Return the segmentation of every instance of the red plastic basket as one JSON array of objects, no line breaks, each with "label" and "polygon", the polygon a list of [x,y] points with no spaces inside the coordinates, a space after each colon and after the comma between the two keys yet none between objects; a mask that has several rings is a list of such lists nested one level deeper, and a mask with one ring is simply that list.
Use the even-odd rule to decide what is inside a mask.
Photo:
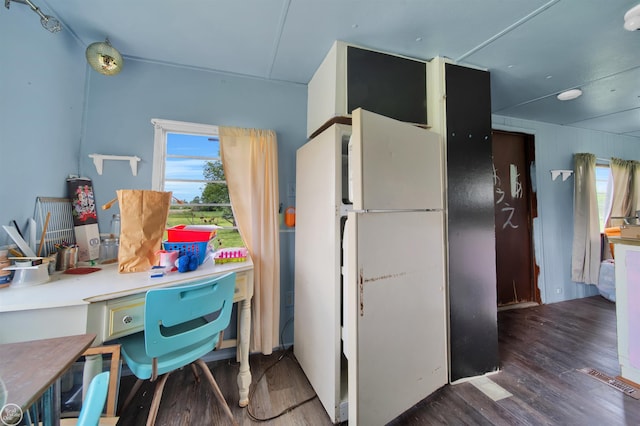
[{"label": "red plastic basket", "polygon": [[180,256],[190,253],[198,255],[199,264],[203,263],[206,257],[208,246],[208,241],[200,242],[174,242],[164,241],[163,246],[164,250],[171,251],[178,251],[180,254]]},{"label": "red plastic basket", "polygon": [[167,229],[168,236],[167,237],[167,241],[172,242],[207,242],[216,236],[216,232],[215,228],[213,231],[209,229],[204,230],[192,229],[186,228],[187,225],[178,225]]}]

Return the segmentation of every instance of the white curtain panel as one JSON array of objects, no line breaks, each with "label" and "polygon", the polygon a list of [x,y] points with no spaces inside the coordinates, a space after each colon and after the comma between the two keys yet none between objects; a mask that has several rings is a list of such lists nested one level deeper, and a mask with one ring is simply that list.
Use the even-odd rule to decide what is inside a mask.
[{"label": "white curtain panel", "polygon": [[597,200],[595,171],[596,159],[595,155],[586,153],[576,153],[574,157],[574,228],[572,252],[571,279],[575,282],[589,284],[597,284],[598,280],[601,255],[601,246]]},{"label": "white curtain panel", "polygon": [[624,160],[616,158],[612,158],[610,162],[610,167],[613,180],[613,189],[611,210],[606,225],[608,227],[620,226],[625,222],[622,218],[630,216],[635,214],[635,205],[637,197],[633,196],[630,190],[632,186],[636,186],[635,181],[636,170],[635,161]]},{"label": "white curtain panel", "polygon": [[630,206],[630,216],[636,216],[636,212],[640,209],[640,162],[636,161],[632,161],[633,165],[630,178],[629,192]]},{"label": "white curtain panel", "polygon": [[273,348],[279,346],[280,284],[279,209],[277,138],[274,131],[268,130],[219,127],[219,135],[222,161],[231,201],[240,233],[250,253],[254,266],[254,289],[250,351],[259,351],[266,355],[271,354]]}]

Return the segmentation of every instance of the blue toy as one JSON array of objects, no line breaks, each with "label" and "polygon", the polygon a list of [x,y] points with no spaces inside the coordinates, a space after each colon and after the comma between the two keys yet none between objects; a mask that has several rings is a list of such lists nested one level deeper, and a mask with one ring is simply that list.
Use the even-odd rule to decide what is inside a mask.
[{"label": "blue toy", "polygon": [[188,253],[178,258],[177,263],[178,272],[185,272],[192,271],[197,269],[199,264],[199,260],[197,254]]}]

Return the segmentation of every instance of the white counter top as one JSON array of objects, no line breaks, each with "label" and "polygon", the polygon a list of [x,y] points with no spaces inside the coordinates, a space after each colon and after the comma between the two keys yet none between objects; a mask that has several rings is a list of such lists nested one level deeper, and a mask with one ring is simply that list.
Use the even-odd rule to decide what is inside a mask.
[{"label": "white counter top", "polygon": [[216,265],[212,258],[207,258],[203,264],[199,266],[197,270],[184,273],[173,272],[159,278],[150,278],[148,272],[130,273],[118,273],[117,264],[97,265],[102,270],[82,275],[66,274],[62,272],[57,272],[51,275],[49,282],[43,284],[27,287],[8,287],[0,289],[0,312],[7,312],[84,305],[94,302],[112,299],[138,293],[148,288],[170,286],[212,275],[216,275],[234,271],[238,272],[250,269],[254,266],[249,258],[246,262],[233,262]]},{"label": "white counter top", "polygon": [[628,238],[616,236],[610,236],[612,237],[608,237],[609,242],[615,244],[623,244],[640,246],[640,239],[632,238]]}]

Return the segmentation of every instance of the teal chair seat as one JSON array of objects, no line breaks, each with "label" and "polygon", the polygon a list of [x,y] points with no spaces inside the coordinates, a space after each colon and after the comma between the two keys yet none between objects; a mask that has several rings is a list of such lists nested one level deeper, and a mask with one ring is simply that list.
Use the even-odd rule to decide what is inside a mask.
[{"label": "teal chair seat", "polygon": [[121,339],[121,355],[138,380],[123,405],[122,411],[128,406],[144,380],[158,381],[147,421],[148,426],[154,425],[164,385],[170,373],[187,365],[192,365],[197,381],[199,379],[194,365],[200,366],[232,423],[237,424],[211,372],[201,358],[216,348],[222,331],[229,325],[235,287],[235,272],[221,276],[199,280],[182,286],[149,290],[146,295],[144,313],[144,331]]}]

